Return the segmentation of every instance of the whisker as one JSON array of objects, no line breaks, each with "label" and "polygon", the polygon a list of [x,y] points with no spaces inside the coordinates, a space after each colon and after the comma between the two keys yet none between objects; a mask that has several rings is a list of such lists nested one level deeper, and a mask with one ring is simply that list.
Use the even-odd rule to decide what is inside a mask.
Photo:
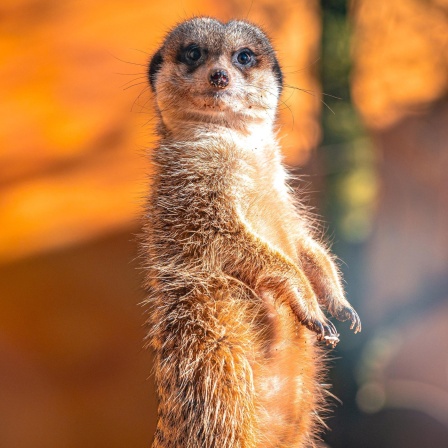
[{"label": "whisker", "polygon": [[[295,122],[295,118],[291,108],[286,102],[280,98],[279,99],[278,101],[285,106],[285,109],[288,109],[291,115],[292,121],[292,129],[294,128]],[[266,92],[272,95],[276,95],[276,94],[268,89],[265,89],[259,86],[253,85],[254,84],[249,84],[249,86],[258,90]],[[284,110],[284,109],[278,109],[280,110]],[[290,98],[289,96],[288,100]]]},{"label": "whisker", "polygon": [[[306,89],[295,87],[296,86],[285,85],[286,88],[289,88],[298,90],[308,94],[314,97],[318,97],[317,96],[313,91]],[[331,107],[321,98],[320,97],[320,101],[335,115],[335,113]],[[329,94],[322,93],[322,95],[330,96],[331,97],[337,99],[342,99]]]},{"label": "whisker", "polygon": [[132,48],[132,50],[140,52],[149,56],[152,56],[152,53],[147,52],[140,49],[134,48]]},{"label": "whisker", "polygon": [[[300,88],[298,87],[286,84],[284,85],[287,89],[288,88],[299,90],[310,94],[317,93],[309,89]],[[322,92],[321,93],[322,95],[330,97],[335,99],[342,100],[342,98],[334,95]]]},{"label": "whisker", "polygon": [[248,19],[250,13],[253,5],[253,0],[251,0],[251,2],[249,8],[245,17],[245,19]]},{"label": "whisker", "polygon": [[147,66],[147,64],[143,64],[127,61],[120,58],[110,53],[112,57],[113,57],[118,60],[125,63],[133,65],[141,66],[146,68]]},{"label": "whisker", "polygon": [[147,83],[146,81],[142,81],[137,83],[136,83],[128,86],[123,89],[123,90],[127,90],[133,87],[144,84],[148,84]]},{"label": "whisker", "polygon": [[146,72],[130,73],[124,73],[118,72],[114,72],[114,74],[119,75],[128,76],[132,76],[145,75],[146,77]]},{"label": "whisker", "polygon": [[122,87],[124,87],[140,79],[146,79],[146,76],[140,76],[138,77],[133,79],[129,81],[128,81],[121,86]]},{"label": "whisker", "polygon": [[[319,57],[317,57],[314,61],[307,65],[299,69],[292,71],[285,71],[285,73],[291,74],[298,73],[308,68],[309,68],[317,63],[321,58]],[[284,67],[283,65],[282,68]]]},{"label": "whisker", "polygon": [[131,112],[132,112],[134,107],[141,96],[142,94],[150,88],[149,84],[148,86],[145,87],[136,98],[133,103],[131,107]]},{"label": "whisker", "polygon": [[321,102],[334,114],[332,115],[336,115],[332,108],[322,99],[321,98]]}]

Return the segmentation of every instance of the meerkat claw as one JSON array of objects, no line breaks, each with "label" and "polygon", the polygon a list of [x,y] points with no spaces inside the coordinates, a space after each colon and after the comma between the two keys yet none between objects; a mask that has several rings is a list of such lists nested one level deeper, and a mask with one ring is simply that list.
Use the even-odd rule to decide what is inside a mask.
[{"label": "meerkat claw", "polygon": [[310,330],[317,334],[318,341],[324,341],[328,344],[335,345],[339,340],[339,335],[335,327],[332,322],[328,321],[324,323],[316,319],[305,324]]},{"label": "meerkat claw", "polygon": [[354,332],[355,334],[361,332],[362,327],[361,325],[361,321],[356,311],[352,308],[349,311],[350,315],[351,313],[350,320],[351,322],[350,329],[355,331]]},{"label": "meerkat claw", "polygon": [[339,334],[336,334],[336,336],[325,336],[324,339],[327,345],[332,345],[333,349],[336,346],[339,341]]},{"label": "meerkat claw", "polygon": [[357,313],[351,306],[343,307],[340,311],[335,314],[335,316],[338,320],[343,322],[349,320],[350,320],[350,328],[352,331],[353,329],[355,334],[360,332],[362,328],[361,323],[361,321]]}]

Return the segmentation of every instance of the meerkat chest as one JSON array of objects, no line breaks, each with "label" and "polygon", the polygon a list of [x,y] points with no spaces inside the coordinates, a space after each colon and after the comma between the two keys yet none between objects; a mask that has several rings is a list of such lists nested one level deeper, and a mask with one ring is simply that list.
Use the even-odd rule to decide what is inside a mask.
[{"label": "meerkat chest", "polygon": [[294,259],[298,256],[295,245],[298,221],[297,223],[296,214],[286,182],[286,173],[276,153],[268,148],[264,150],[257,148],[245,158],[241,168],[241,186],[239,197],[240,203],[238,208],[242,211],[244,218],[249,224],[254,232],[268,242]]}]

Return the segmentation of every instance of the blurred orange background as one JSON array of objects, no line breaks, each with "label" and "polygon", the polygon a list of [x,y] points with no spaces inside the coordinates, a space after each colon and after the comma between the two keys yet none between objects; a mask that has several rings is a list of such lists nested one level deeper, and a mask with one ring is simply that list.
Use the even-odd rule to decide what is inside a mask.
[{"label": "blurred orange background", "polygon": [[271,0],[229,2],[184,0],[167,3],[141,1],[3,0],[0,9],[0,354],[0,448],[149,447],[155,423],[156,401],[151,375],[151,356],[143,347],[145,315],[138,303],[143,299],[136,244],[149,167],[145,156],[153,140],[152,98],[145,80],[146,65],[168,30],[178,22],[195,15],[211,15],[223,20],[246,18],[261,25],[273,39],[286,79],[287,87],[280,103],[281,134],[286,163],[310,185],[310,201],[326,218],[335,250],[343,260],[349,298],[361,312],[365,330],[360,338],[344,333],[332,374],[335,392],[346,403],[335,410],[325,442],[329,447],[448,447],[448,179],[448,0],[355,1]]}]

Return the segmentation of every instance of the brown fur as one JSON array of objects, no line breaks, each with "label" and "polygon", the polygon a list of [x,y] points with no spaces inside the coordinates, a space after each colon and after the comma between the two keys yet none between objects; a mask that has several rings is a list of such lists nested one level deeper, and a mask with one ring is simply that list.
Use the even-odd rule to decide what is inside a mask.
[{"label": "brown fur", "polygon": [[[150,74],[160,120],[159,128],[160,142],[152,154],[154,171],[145,222],[144,254],[147,268],[148,303],[151,307],[149,342],[155,351],[155,373],[159,397],[159,419],[152,448],[243,448],[315,447],[319,418],[318,414],[324,403],[324,387],[320,385],[322,358],[315,336],[335,345],[338,336],[334,327],[326,318],[321,307],[340,320],[350,319],[357,332],[360,328],[359,318],[345,299],[337,268],[325,248],[314,239],[302,212],[286,185],[286,175],[273,129],[281,83],[275,54],[265,34],[247,22],[235,21],[225,24],[209,18],[196,18],[181,24],[170,33],[151,63]],[[207,55],[194,69],[182,61],[182,50],[193,42]],[[208,82],[209,72],[224,68],[230,76],[229,86],[219,91]],[[242,48],[252,49],[257,63],[247,69],[234,63],[235,53]]]}]

